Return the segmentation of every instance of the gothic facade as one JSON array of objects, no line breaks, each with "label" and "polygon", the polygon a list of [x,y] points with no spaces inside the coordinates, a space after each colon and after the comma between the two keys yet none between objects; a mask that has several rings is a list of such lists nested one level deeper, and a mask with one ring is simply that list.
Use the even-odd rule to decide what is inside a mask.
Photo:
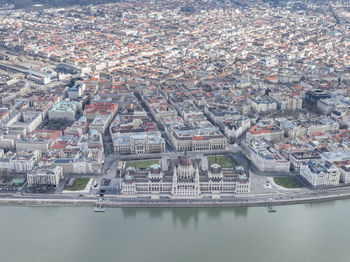
[{"label": "gothic facade", "polygon": [[248,194],[250,190],[250,181],[248,171],[243,169],[223,169],[219,164],[213,164],[207,169],[202,169],[202,164],[200,159],[194,159],[186,154],[175,159],[168,159],[168,169],[164,171],[159,164],[152,165],[148,169],[144,170],[129,168],[122,170],[121,188],[121,192],[124,196],[135,197],[169,197],[173,199],[187,199],[200,198],[204,196],[208,196],[214,198],[219,198],[222,196],[243,196]]}]

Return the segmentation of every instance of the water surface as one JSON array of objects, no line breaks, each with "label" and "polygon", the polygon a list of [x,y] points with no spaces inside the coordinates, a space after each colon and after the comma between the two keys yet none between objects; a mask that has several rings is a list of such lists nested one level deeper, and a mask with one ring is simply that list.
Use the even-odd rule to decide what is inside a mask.
[{"label": "water surface", "polygon": [[123,261],[127,262],[140,261],[164,262],[193,261],[242,261],[246,262],[255,261],[281,262],[286,261],[324,262],[350,261],[350,249],[347,244],[350,239],[350,200],[333,202],[277,207],[277,213],[268,213],[265,207],[253,208],[198,208],[158,209],[154,208],[136,209],[108,209],[106,213],[94,213],[91,208],[64,207],[60,208],[16,207],[0,207],[0,241],[1,261],[12,262],[58,262]]}]

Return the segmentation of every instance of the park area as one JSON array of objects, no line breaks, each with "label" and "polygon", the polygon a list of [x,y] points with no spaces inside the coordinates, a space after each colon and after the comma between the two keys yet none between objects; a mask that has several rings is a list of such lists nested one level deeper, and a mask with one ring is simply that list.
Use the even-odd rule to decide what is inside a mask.
[{"label": "park area", "polygon": [[71,121],[64,119],[44,119],[41,125],[42,129],[47,130],[60,130],[62,131],[67,127],[72,125],[73,121]]},{"label": "park area", "polygon": [[295,179],[291,177],[275,177],[273,178],[275,183],[276,184],[285,188],[301,188],[301,184],[300,186],[296,180],[295,182]]},{"label": "park area", "polygon": [[223,168],[233,168],[235,166],[235,162],[234,161],[231,157],[224,155],[220,155],[216,156],[209,156],[208,159],[209,165],[211,165],[215,163],[219,164]]},{"label": "park area", "polygon": [[70,185],[66,185],[64,189],[64,190],[71,191],[81,191],[85,189],[90,179],[91,178],[77,178],[72,186]]},{"label": "park area", "polygon": [[143,160],[139,161],[130,161],[126,163],[126,168],[130,167],[141,168],[147,168],[154,164],[159,164],[159,160]]}]

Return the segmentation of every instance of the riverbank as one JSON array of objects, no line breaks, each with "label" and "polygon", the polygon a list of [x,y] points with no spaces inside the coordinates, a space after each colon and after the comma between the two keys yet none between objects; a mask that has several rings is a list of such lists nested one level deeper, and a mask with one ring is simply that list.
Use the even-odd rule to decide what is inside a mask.
[{"label": "riverbank", "polygon": [[[140,208],[154,207],[165,208],[194,207],[243,207],[266,206],[268,203],[275,206],[280,205],[288,205],[323,202],[346,199],[350,199],[350,191],[349,193],[319,196],[296,197],[285,199],[275,199],[270,197],[256,199],[252,198],[236,198],[232,199],[210,200],[149,200],[144,199],[140,200],[136,199],[124,199],[112,197],[106,197],[102,204],[106,207],[115,208],[135,207]],[[5,197],[0,197],[0,205],[5,206],[22,206],[45,207],[94,207],[96,203],[97,198],[90,197],[82,198],[51,198],[47,197],[43,198],[37,197],[26,197],[9,196]]]}]

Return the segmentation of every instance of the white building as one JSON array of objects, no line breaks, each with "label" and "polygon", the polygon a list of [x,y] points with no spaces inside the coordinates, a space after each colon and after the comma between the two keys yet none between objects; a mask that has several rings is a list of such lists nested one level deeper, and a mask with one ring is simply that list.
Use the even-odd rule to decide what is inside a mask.
[{"label": "white building", "polygon": [[28,152],[20,152],[16,153],[9,151],[9,152],[5,154],[1,159],[0,157],[0,170],[5,172],[14,173],[25,173],[32,170],[41,156],[41,152],[40,151]]},{"label": "white building", "polygon": [[172,144],[177,151],[197,151],[214,150],[227,149],[227,138],[221,134],[217,127],[215,127],[210,123],[208,121],[204,121],[198,124],[196,123],[191,123],[184,122],[181,117],[177,117],[173,118],[164,118],[162,123],[164,127],[165,132],[169,138]]},{"label": "white building", "polygon": [[327,161],[324,162],[320,161],[321,162],[313,161],[308,161],[310,162],[305,162],[301,165],[300,170],[300,175],[308,181],[313,187],[324,186],[335,186],[339,184],[340,178],[340,172],[338,168],[329,162]]},{"label": "white building", "polygon": [[339,95],[339,96],[323,99],[319,100],[317,103],[317,109],[322,113],[326,115],[328,115],[332,113],[332,111],[348,111],[350,108],[350,99],[348,96],[344,95]]},{"label": "white building", "polygon": [[296,172],[300,172],[300,168],[303,162],[306,162],[314,160],[319,160],[320,158],[320,156],[318,152],[316,151],[306,151],[302,152],[295,152],[289,155],[289,160],[293,167]]},{"label": "white building", "polygon": [[121,192],[124,196],[133,197],[159,197],[161,196],[178,199],[185,199],[200,198],[203,196],[208,196],[214,198],[219,198],[222,196],[246,196],[250,191],[250,181],[248,171],[242,169],[238,170],[226,169],[222,169],[220,165],[214,163],[207,171],[202,169],[200,159],[192,159],[190,156],[186,155],[168,161],[168,170],[163,171],[159,164],[155,164],[149,167],[147,171],[137,170],[131,167],[122,171]]},{"label": "white building", "polygon": [[341,150],[343,151],[334,151],[324,152],[320,154],[321,158],[325,161],[327,161],[331,163],[338,162],[346,161],[350,161],[350,152]]},{"label": "white building", "polygon": [[82,96],[84,91],[85,91],[86,85],[86,84],[82,82],[76,81],[74,85],[68,89],[67,94],[70,99],[76,99],[81,96]]},{"label": "white building", "polygon": [[273,120],[264,120],[260,121],[246,132],[246,139],[249,141],[253,139],[263,139],[277,141],[281,140],[284,136],[284,131],[278,126],[274,124]]},{"label": "white building", "polygon": [[77,111],[81,109],[81,103],[73,101],[62,101],[57,103],[56,103],[48,113],[49,119],[64,119],[72,121],[74,121]]},{"label": "white building", "polygon": [[284,120],[283,119],[280,123],[280,125],[282,129],[287,136],[292,139],[294,139],[300,136],[306,135],[307,133],[307,127],[301,125],[301,124],[294,121]]},{"label": "white building", "polygon": [[104,160],[103,148],[89,148],[86,147],[78,149],[72,149],[70,153],[67,149],[65,153],[61,158],[57,157],[52,159],[52,161],[56,166],[60,166],[63,170],[63,174],[87,174],[85,173],[92,174],[100,174],[102,169],[102,164]]},{"label": "white building", "polygon": [[243,116],[237,119],[225,119],[224,122],[224,131],[227,137],[231,138],[236,139],[239,137],[246,131],[250,128],[251,124],[251,119],[247,117],[243,117]]},{"label": "white building", "polygon": [[162,118],[169,117],[173,117],[177,116],[177,112],[174,107],[169,104],[168,103],[164,96],[158,92],[156,92],[150,96],[142,97],[150,112],[156,121],[160,121]]},{"label": "white building", "polygon": [[58,187],[60,182],[63,178],[63,176],[62,167],[56,166],[38,167],[37,165],[32,171],[27,173],[27,178],[28,186],[31,187],[39,185],[54,186]]},{"label": "white building", "polygon": [[251,108],[256,112],[261,113],[272,112],[277,111],[278,107],[278,104],[276,100],[268,96],[261,96],[263,97],[258,97],[250,98],[250,100]]},{"label": "white building", "polygon": [[40,139],[35,137],[32,139],[28,139],[26,138],[20,139],[15,142],[17,152],[18,151],[35,150],[39,150],[44,153],[48,153],[51,142],[52,141],[48,140]]},{"label": "white building", "polygon": [[279,93],[277,94],[273,94],[271,95],[278,103],[277,109],[284,111],[287,110],[297,110],[302,109],[302,104],[303,100],[299,97],[288,95],[290,94],[283,93]]},{"label": "white building", "polygon": [[246,151],[246,155],[259,170],[265,172],[290,172],[290,162],[288,161],[275,149],[273,147],[267,140],[263,139],[253,139],[251,142],[245,141],[242,144]]},{"label": "white building", "polygon": [[0,133],[0,147],[2,148],[13,149],[15,148],[15,144],[16,140],[20,138],[20,133],[7,132],[9,131],[7,130],[1,131],[4,131]]},{"label": "white building", "polygon": [[115,153],[126,154],[135,154],[156,153],[165,152],[165,141],[160,132],[156,131],[151,132],[147,132],[129,133],[120,133],[114,134],[113,142],[114,148]]},{"label": "white building", "polygon": [[308,136],[310,134],[319,132],[324,133],[328,131],[335,131],[339,130],[339,123],[335,121],[330,118],[326,117],[322,117],[322,118],[317,119],[314,121],[306,120],[304,123],[304,124],[307,128],[307,132]]},{"label": "white building", "polygon": [[109,124],[109,116],[107,115],[97,115],[90,125],[89,126],[89,130],[96,130],[100,131],[100,132],[103,136]]},{"label": "white building", "polygon": [[[31,111],[25,111],[22,113],[23,119],[23,120],[27,125],[27,133],[29,133],[36,129],[42,122],[42,114],[41,112]],[[13,127],[13,126],[14,125],[10,126]]]},{"label": "white building", "polygon": [[340,174],[340,181],[343,183],[349,184],[350,182],[350,165],[344,165],[339,168]]}]

